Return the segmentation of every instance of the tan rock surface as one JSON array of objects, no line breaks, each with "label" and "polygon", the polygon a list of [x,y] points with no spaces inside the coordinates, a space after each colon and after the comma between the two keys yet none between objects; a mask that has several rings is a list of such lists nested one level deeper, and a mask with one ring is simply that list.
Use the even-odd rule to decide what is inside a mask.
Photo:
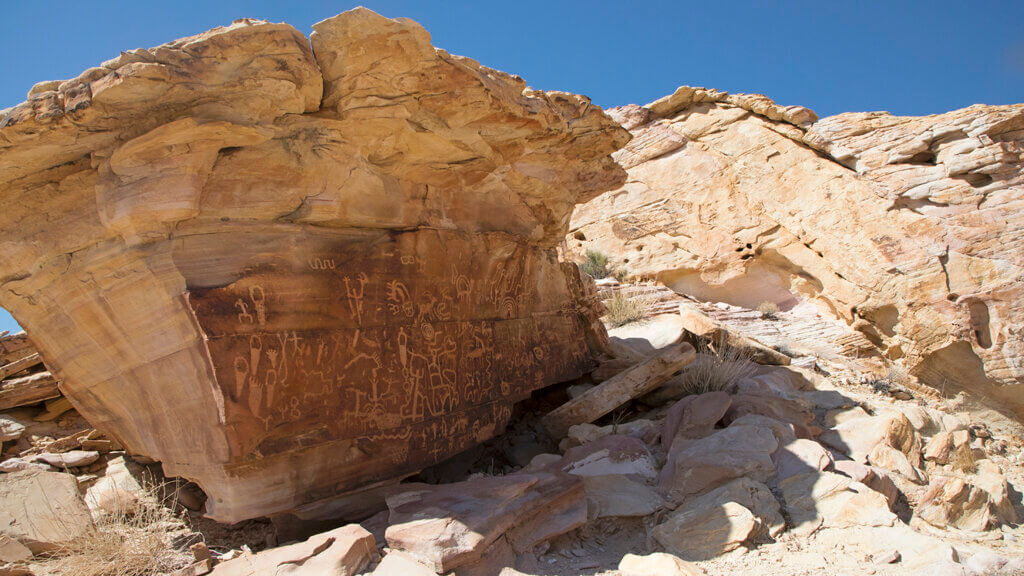
[{"label": "tan rock surface", "polygon": [[537,543],[579,527],[588,520],[583,481],[563,473],[538,472],[512,474],[498,477],[485,477],[458,483],[435,485],[411,485],[388,496],[387,502],[390,512],[386,538],[389,547],[402,552],[440,573],[479,562],[486,554],[490,546],[500,539],[507,539],[516,552],[528,551]]},{"label": "tan rock surface", "polygon": [[694,561],[706,560],[735,549],[758,531],[760,526],[758,519],[746,507],[734,502],[726,502],[714,507],[689,510],[672,515],[663,523],[655,527],[652,531],[654,538],[669,551],[685,560]]},{"label": "tan rock surface", "polygon": [[34,553],[52,551],[83,535],[93,527],[88,509],[80,496],[75,476],[66,473],[27,470],[18,472],[0,475],[0,533],[20,542]]},{"label": "tan rock surface", "polygon": [[999,466],[987,460],[983,460],[979,464],[976,475],[939,476],[933,479],[915,511],[915,516],[935,527],[952,527],[974,531],[982,531],[1007,523],[1017,523],[1018,517],[1010,496],[1008,484]]},{"label": "tan rock surface", "polygon": [[738,478],[745,477],[761,482],[766,481],[776,473],[771,455],[778,447],[778,442],[770,428],[759,426],[731,426],[701,439],[689,441],[679,439],[675,440],[659,479],[660,487],[674,500],[678,502],[691,495],[695,495]]},{"label": "tan rock surface", "polygon": [[782,515],[779,502],[766,484],[742,477],[698,496],[689,498],[671,514],[693,514],[703,510],[719,509],[725,502],[733,502],[741,505],[752,513],[759,522],[758,530],[750,536],[752,540],[778,536],[785,528],[785,520]]},{"label": "tan rock surface", "polygon": [[809,302],[856,331],[886,357],[901,360],[922,382],[951,391],[962,389],[998,404],[1003,411],[1024,417],[1024,397],[1017,388],[1024,379],[1024,344],[1018,336],[1024,328],[1024,300],[1021,296],[1024,228],[1024,105],[976,106],[929,117],[896,117],[884,112],[843,114],[819,120],[806,108],[778,106],[760,95],[729,95],[715,90],[681,87],[676,93],[644,107],[628,106],[608,111],[634,134],[634,140],[615,156],[629,172],[629,183],[576,209],[567,242],[570,251],[599,250],[633,274],[658,279],[682,293],[754,308],[768,300],[787,312]]},{"label": "tan rock surface", "polygon": [[239,557],[219,564],[210,572],[211,576],[260,576],[274,574],[301,576],[354,576],[362,571],[377,554],[373,536],[360,526],[352,524],[316,535],[303,542],[266,550],[255,554],[245,553]]},{"label": "tan rock surface", "polygon": [[624,576],[696,576],[703,575],[704,571],[697,566],[672,555],[660,552],[657,552],[643,556],[630,553],[623,557],[618,566],[619,572]]},{"label": "tan rock surface", "polygon": [[147,50],[133,50],[65,82],[40,85],[0,123],[0,303],[27,329],[73,404],[92,424],[130,451],[160,460],[167,475],[194,479],[209,495],[209,516],[227,522],[309,506],[336,494],[403,476],[489,438],[506,425],[512,404],[540,386],[578,377],[591,369],[605,337],[591,308],[592,294],[572,266],[558,262],[556,250],[575,204],[622,184],[625,173],[609,157],[629,136],[583,96],[527,90],[524,80],[431,47],[429,34],[411,20],[389,20],[362,8],[316,24],[310,41],[289,25],[246,20]]}]

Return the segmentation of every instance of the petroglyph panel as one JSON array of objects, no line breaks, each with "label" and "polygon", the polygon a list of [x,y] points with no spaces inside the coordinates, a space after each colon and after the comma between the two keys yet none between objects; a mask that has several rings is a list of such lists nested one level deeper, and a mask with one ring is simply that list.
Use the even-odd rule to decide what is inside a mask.
[{"label": "petroglyph panel", "polygon": [[[223,287],[192,289],[188,300],[206,337],[236,456],[265,458],[343,439],[353,439],[362,451],[390,461],[385,472],[411,471],[460,451],[477,442],[480,431],[498,431],[509,419],[512,404],[543,385],[574,378],[592,367],[581,321],[570,307],[537,311],[537,303],[570,301],[566,282],[550,282],[558,265],[546,252],[494,234],[486,239],[487,250],[479,249],[480,239],[458,233],[430,231],[388,235],[371,245],[309,237],[295,253],[312,256],[265,263],[255,253],[247,275]],[[430,263],[422,255],[432,253],[450,256]],[[522,318],[523,301],[532,302],[534,311]],[[351,473],[365,475],[365,461]],[[310,430],[310,421],[323,424]]]}]

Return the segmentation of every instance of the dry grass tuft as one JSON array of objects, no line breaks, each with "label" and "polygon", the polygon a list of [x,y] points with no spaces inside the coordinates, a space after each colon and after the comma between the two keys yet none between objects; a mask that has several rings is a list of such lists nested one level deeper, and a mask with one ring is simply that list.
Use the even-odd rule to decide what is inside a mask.
[{"label": "dry grass tuft", "polygon": [[757,310],[763,319],[773,320],[777,320],[780,311],[778,305],[770,301],[765,301],[758,305]]},{"label": "dry grass tuft", "polygon": [[603,301],[606,309],[605,321],[613,327],[619,327],[643,319],[651,309],[652,303],[650,298],[639,296],[627,296],[621,290],[614,292],[610,299]]},{"label": "dry grass tuft", "polygon": [[726,390],[741,380],[754,374],[757,366],[751,361],[748,353],[741,349],[725,346],[718,346],[702,342],[697,347],[698,356],[696,360],[685,369],[681,375],[683,382],[679,389],[683,396]]},{"label": "dry grass tuft", "polygon": [[78,576],[145,576],[168,573],[191,564],[192,556],[188,550],[174,546],[174,538],[187,529],[183,520],[174,513],[174,502],[164,504],[157,495],[163,490],[148,484],[144,488],[147,493],[142,497],[103,515],[86,535],[71,542],[52,554],[43,564],[50,574],[74,574]]}]

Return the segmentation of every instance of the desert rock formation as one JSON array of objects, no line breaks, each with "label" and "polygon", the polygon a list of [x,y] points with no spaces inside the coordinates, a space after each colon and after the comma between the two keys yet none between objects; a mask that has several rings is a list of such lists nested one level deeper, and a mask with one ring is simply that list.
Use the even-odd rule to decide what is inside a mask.
[{"label": "desert rock formation", "polygon": [[167,474],[196,480],[209,495],[208,515],[224,522],[311,507],[323,498],[401,477],[494,435],[507,423],[513,403],[537,388],[588,373],[605,336],[590,307],[592,296],[574,266],[558,261],[557,252],[575,204],[622,185],[625,174],[609,155],[628,141],[629,135],[581,95],[528,90],[523,80],[434,48],[420,25],[357,9],[316,24],[310,40],[289,25],[246,20],[147,50],[131,50],[68,81],[37,84],[26,101],[0,115],[0,302],[25,327],[66,395],[84,417],[131,452],[160,460]]},{"label": "desert rock formation", "polygon": [[935,116],[902,118],[885,113],[849,113],[818,120],[814,113],[799,106],[781,107],[762,95],[729,95],[715,90],[681,87],[676,93],[643,107],[632,105],[609,110],[635,138],[614,156],[629,172],[627,185],[580,206],[573,216],[567,247],[580,254],[589,249],[601,251],[635,276],[658,279],[681,293],[752,308],[767,300],[786,310],[808,302],[858,331],[886,358],[903,363],[914,377],[951,395],[964,389],[1019,417],[1024,415],[1024,344],[1023,251],[1024,225],[1024,105],[975,106]]}]

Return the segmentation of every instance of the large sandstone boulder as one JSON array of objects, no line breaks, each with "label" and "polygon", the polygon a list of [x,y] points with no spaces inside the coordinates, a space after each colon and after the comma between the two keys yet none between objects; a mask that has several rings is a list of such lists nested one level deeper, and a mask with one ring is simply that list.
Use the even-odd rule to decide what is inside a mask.
[{"label": "large sandstone boulder", "polygon": [[573,206],[624,182],[624,171],[609,157],[629,136],[583,96],[528,90],[523,80],[431,47],[429,34],[417,24],[357,9],[318,23],[310,40],[288,25],[246,20],[147,50],[131,50],[66,82],[39,84],[25,102],[0,114],[0,302],[29,332],[75,409],[128,450],[161,461],[167,475],[194,479],[209,495],[208,514],[226,522],[279,512],[313,510],[323,498],[408,474],[493,436],[508,422],[512,404],[541,386],[578,377],[591,369],[605,336],[591,307],[594,298],[573,266],[557,259]]},{"label": "large sandstone boulder", "polygon": [[934,116],[901,118],[884,112],[843,114],[820,120],[806,108],[778,106],[766,97],[683,87],[674,94],[643,107],[633,105],[609,110],[635,137],[616,157],[629,172],[628,183],[577,208],[566,243],[572,251],[596,250],[609,255],[613,263],[639,276],[659,279],[679,292],[753,308],[768,300],[788,311],[807,301],[860,333],[888,358],[901,360],[915,377],[949,392],[963,389],[998,402],[1000,408],[1024,416],[1024,397],[1018,387],[1024,379],[1023,303],[1024,231],[1024,105],[971,107]]}]

